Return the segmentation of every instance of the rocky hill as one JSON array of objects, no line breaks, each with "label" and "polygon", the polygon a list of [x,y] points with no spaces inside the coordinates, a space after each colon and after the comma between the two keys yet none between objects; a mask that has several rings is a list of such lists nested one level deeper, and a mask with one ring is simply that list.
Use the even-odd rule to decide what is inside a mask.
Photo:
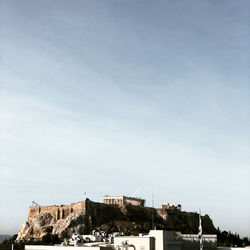
[{"label": "rocky hill", "polygon": [[[40,239],[48,233],[55,234],[62,238],[70,237],[73,232],[83,234],[87,234],[94,229],[103,230],[107,231],[108,233],[116,231],[124,232],[126,234],[137,234],[141,232],[148,232],[152,227],[152,221],[154,221],[154,225],[159,229],[180,231],[183,233],[197,233],[198,227],[198,214],[194,213],[182,212],[178,210],[160,209],[155,209],[146,207],[127,205],[126,206],[110,205],[90,201],[86,201],[86,206],[84,210],[71,212],[66,218],[56,218],[48,212],[44,212],[30,217],[21,225],[17,240],[19,241],[24,240],[26,241]],[[207,214],[202,219],[203,233],[216,233],[216,230],[211,219]]]}]

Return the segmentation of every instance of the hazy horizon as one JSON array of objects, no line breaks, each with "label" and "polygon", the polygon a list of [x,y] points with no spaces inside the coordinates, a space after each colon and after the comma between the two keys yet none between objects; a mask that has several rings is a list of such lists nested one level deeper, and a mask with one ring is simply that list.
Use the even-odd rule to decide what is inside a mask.
[{"label": "hazy horizon", "polygon": [[101,201],[103,195],[132,195],[138,190],[136,195],[146,199],[146,204],[151,206],[154,192],[156,208],[165,202],[182,204],[183,209],[187,211],[202,210],[202,214],[208,214],[219,229],[238,233],[242,236],[250,236],[250,154],[249,23],[249,0],[210,1],[206,0],[129,1],[113,0],[106,1],[86,0],[65,1],[31,0],[1,1],[0,44],[0,108],[1,121],[0,128],[0,234],[14,234],[27,217],[28,208],[33,200],[42,205],[71,203],[84,199],[86,194],[91,200]]}]

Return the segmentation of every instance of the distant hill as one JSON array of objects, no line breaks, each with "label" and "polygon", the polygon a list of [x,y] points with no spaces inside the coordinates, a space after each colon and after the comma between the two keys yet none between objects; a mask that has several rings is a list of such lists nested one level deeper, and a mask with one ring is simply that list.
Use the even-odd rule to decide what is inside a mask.
[{"label": "distant hill", "polygon": [[[126,235],[136,235],[148,232],[151,228],[155,227],[159,229],[174,231],[179,231],[183,233],[198,233],[199,221],[199,215],[196,213],[186,212],[182,212],[177,209],[156,209],[147,207],[128,205],[121,206],[115,205],[109,205],[86,200],[85,205],[85,209],[78,211],[72,211],[62,219],[57,217],[60,211],[58,207],[56,213],[53,214],[54,210],[53,206],[52,211],[48,213],[48,209],[43,213],[36,214],[29,217],[28,220],[23,223],[19,231],[17,241],[24,240],[28,241],[32,239],[41,240],[46,234],[51,233],[61,238],[68,238],[75,232],[82,234],[88,234],[93,230],[100,230],[109,233],[120,231]],[[216,234],[217,231],[214,226],[212,221],[208,215],[202,216],[202,226],[204,234]],[[61,212],[62,215],[66,214],[66,210]],[[52,208],[50,207],[43,207],[46,208]]]},{"label": "distant hill", "polygon": [[11,235],[0,234],[0,242],[1,244],[4,240],[9,238],[13,236]]}]

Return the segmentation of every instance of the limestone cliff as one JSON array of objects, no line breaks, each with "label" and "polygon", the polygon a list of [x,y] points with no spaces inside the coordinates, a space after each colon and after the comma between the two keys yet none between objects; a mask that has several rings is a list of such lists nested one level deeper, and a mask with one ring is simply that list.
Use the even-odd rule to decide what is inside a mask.
[{"label": "limestone cliff", "polygon": [[56,222],[56,221],[50,214],[46,213],[43,213],[30,218],[29,218],[21,225],[18,235],[17,240],[26,240],[37,239],[41,238],[49,232],[53,227],[53,226]]},{"label": "limestone cliff", "polygon": [[66,237],[72,235],[73,232],[77,232],[82,234],[84,233],[85,225],[84,221],[85,215],[83,212],[74,212],[69,214],[67,218],[59,220],[56,220],[53,216],[48,213],[44,213],[28,218],[21,226],[18,234],[17,241],[23,240],[26,241],[37,239],[41,239],[44,236],[49,233],[56,234],[60,237]]}]

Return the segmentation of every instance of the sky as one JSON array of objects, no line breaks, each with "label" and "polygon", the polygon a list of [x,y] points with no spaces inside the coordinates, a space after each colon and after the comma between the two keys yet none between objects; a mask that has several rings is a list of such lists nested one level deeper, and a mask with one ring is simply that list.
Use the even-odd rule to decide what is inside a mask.
[{"label": "sky", "polygon": [[28,209],[34,199],[39,205],[68,204],[88,198],[101,203],[103,195],[134,195],[146,199],[146,206],[152,206],[152,194],[154,194],[154,207],[160,207],[161,203],[180,203],[185,211],[197,211],[201,209],[202,214],[209,214],[216,228],[239,233],[250,238],[250,134],[249,27],[250,20],[249,16],[250,2],[246,0],[127,0],[73,0],[36,0],[2,0],[0,4],[0,168],[0,234],[14,234],[27,217]]}]

